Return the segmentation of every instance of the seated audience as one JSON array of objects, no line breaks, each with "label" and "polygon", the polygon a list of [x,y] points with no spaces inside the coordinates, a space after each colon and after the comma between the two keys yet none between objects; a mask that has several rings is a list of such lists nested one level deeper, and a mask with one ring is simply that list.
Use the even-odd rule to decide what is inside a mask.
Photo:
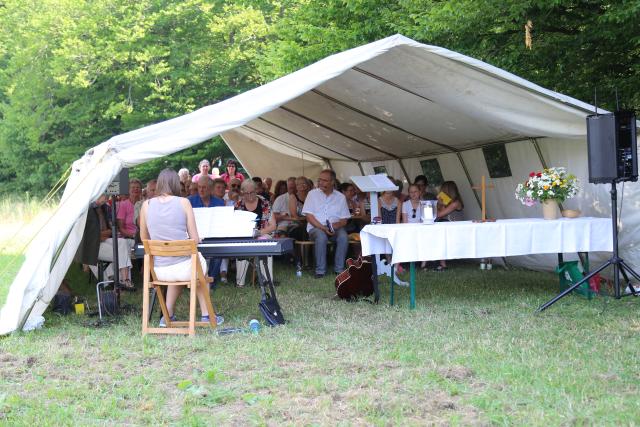
[{"label": "seated audience", "polygon": [[[403,223],[422,223],[422,211],[420,202],[422,192],[419,186],[415,184],[411,184],[408,189],[409,193],[409,199],[402,204],[402,210],[401,217]],[[424,260],[419,267],[424,269],[427,268],[427,264]]]},{"label": "seated audience", "polygon": [[234,191],[239,192],[242,181],[242,180],[236,178],[232,178],[227,184],[229,192],[230,191]]},{"label": "seated audience", "polygon": [[363,199],[356,199],[356,187],[350,183],[341,183],[338,190],[345,196],[351,217],[347,221],[345,228],[347,234],[353,233],[357,233],[366,225],[367,219],[365,205]]},{"label": "seated audience", "polygon": [[428,190],[428,181],[425,175],[417,175],[414,181],[414,184],[417,185],[420,191],[420,200],[436,200],[436,195],[429,191]]},{"label": "seated audience", "polygon": [[155,197],[156,185],[156,179],[151,179],[153,180],[148,181],[146,186],[144,190],[144,195],[141,200],[137,201],[134,206],[134,220],[137,226],[139,223],[139,215],[142,204],[145,200]]},{"label": "seated audience", "polygon": [[[397,191],[383,191],[378,200],[378,211],[377,216],[381,218],[382,224],[395,224],[401,222],[401,207],[403,202],[396,196]],[[396,274],[403,274],[403,269],[401,265],[397,263],[396,268]],[[390,255],[385,255],[388,264],[391,260]],[[393,182],[397,185],[397,180]]]},{"label": "seated audience", "polygon": [[290,177],[288,178],[287,179],[287,192],[290,196],[291,195],[296,193],[296,177]]},{"label": "seated audience", "polygon": [[226,171],[220,176],[229,186],[229,182],[233,179],[237,179],[241,182],[244,181],[244,175],[237,171],[237,165],[234,159],[228,159],[226,166]]},{"label": "seated audience", "polygon": [[[142,183],[137,179],[131,179],[129,185],[129,194],[118,203],[116,208],[118,232],[120,237],[124,238],[129,246],[129,251],[134,247],[138,231],[138,228],[134,219],[135,213],[135,205],[141,198]],[[130,268],[127,279],[129,284],[131,281]]]},{"label": "seated audience", "polygon": [[212,196],[222,201],[224,207],[225,204],[226,205],[225,197],[226,193],[226,183],[221,178],[217,178],[213,180],[213,183]]},{"label": "seated audience", "polygon": [[188,192],[187,198],[189,196],[197,195],[198,193],[198,188],[197,183],[193,182],[189,183]]},{"label": "seated audience", "polygon": [[259,196],[268,201],[270,200],[270,195],[265,192],[264,185],[261,177],[253,177],[251,178],[254,183],[256,192]]},{"label": "seated audience", "polygon": [[[180,182],[177,173],[170,169],[165,169],[160,174],[157,181],[157,197],[146,201],[142,206],[140,219],[142,239],[161,240],[169,241],[189,239],[200,242],[194,216],[193,210],[188,200],[177,196],[180,190]],[[188,281],[191,277],[191,257],[154,257],[154,267],[158,280],[165,281]],[[175,304],[183,288],[182,286],[168,286],[166,298],[167,309],[171,320],[175,320]],[[209,315],[205,300],[199,292],[198,297],[201,313],[201,321],[209,322]],[[202,255],[198,254],[203,273],[207,271],[206,262]],[[224,320],[221,316],[217,316],[217,324],[221,324]],[[165,318],[161,318],[160,327],[166,326]]]},{"label": "seated audience", "polygon": [[396,191],[383,191],[378,200],[378,216],[381,218],[382,224],[395,224],[401,222],[401,202],[396,195]]},{"label": "seated audience", "polygon": [[289,237],[302,241],[310,240],[307,231],[306,217],[303,213],[303,207],[309,192],[309,181],[305,176],[301,176],[295,179],[295,193],[289,193],[288,206],[291,223],[287,233]]},{"label": "seated audience", "polygon": [[318,181],[318,188],[310,191],[304,203],[302,211],[307,221],[307,231],[314,242],[316,267],[315,272],[315,278],[321,278],[325,275],[327,268],[326,254],[328,240],[336,241],[336,246],[334,262],[334,271],[338,274],[343,271],[348,247],[348,237],[344,228],[350,216],[345,196],[334,189],[336,181],[336,176],[334,171],[327,169],[321,172]]},{"label": "seated audience", "polygon": [[188,189],[191,182],[191,176],[189,170],[186,168],[181,168],[178,173],[179,174],[180,182],[184,184],[186,189]]},{"label": "seated audience", "polygon": [[205,175],[198,179],[197,186],[198,194],[188,197],[189,202],[193,208],[224,206],[225,205],[224,200],[212,196],[213,185],[213,181],[209,177]]},{"label": "seated audience", "polygon": [[463,213],[464,205],[461,199],[457,184],[453,181],[445,181],[440,188],[440,193],[438,194],[437,215],[437,221],[462,221],[464,217]]},{"label": "seated audience", "polygon": [[[437,213],[437,217],[436,221],[459,221],[463,220],[463,213],[464,205],[461,199],[458,188],[454,181],[445,181],[441,186],[438,194]],[[439,265],[435,270],[438,271],[443,271],[447,268],[445,260],[440,260]]]},{"label": "seated audience", "polygon": [[[98,278],[98,261],[113,262],[113,241],[112,237],[110,209],[107,203],[107,195],[101,195],[89,208],[86,221],[84,234],[76,255],[76,260],[83,264],[88,265],[93,274]],[[130,249],[126,239],[117,239],[118,251],[118,264],[119,274],[118,279],[121,285],[128,289],[133,289],[129,274],[129,269],[131,268]],[[102,280],[114,280],[113,264],[110,264],[105,271],[105,276]]]},{"label": "seated audience", "polygon": [[[241,196],[239,201],[236,206],[236,209],[253,212],[257,215],[256,227],[258,236],[268,237],[276,228],[275,217],[271,215],[271,209],[268,201],[257,195],[254,182],[250,179],[241,183]],[[245,283],[246,275],[249,265],[249,261],[237,259],[236,262],[236,283],[238,287],[243,287]],[[270,256],[267,263],[270,276],[273,280],[273,258]],[[264,269],[261,273],[265,274]]]},{"label": "seated audience", "polygon": [[210,174],[209,176],[210,165],[209,161],[206,159],[204,159],[200,161],[199,166],[200,173],[197,174],[192,177],[192,182],[197,183],[201,178],[207,176],[205,177],[211,178]]},{"label": "seated audience", "polygon": [[273,195],[274,200],[272,202],[272,214],[274,215],[277,226],[276,231],[276,235],[279,236],[286,235],[287,230],[291,222],[289,216],[289,207],[288,205],[289,195],[287,191],[287,181],[281,180],[276,183],[275,192]]},{"label": "seated audience", "polygon": [[420,208],[420,203],[421,191],[419,186],[415,184],[411,184],[409,187],[409,199],[405,201],[402,205],[401,215],[402,223],[422,223],[422,212]]},{"label": "seated audience", "polygon": [[402,192],[403,188],[403,181],[399,179],[392,179],[393,183],[398,186],[398,190],[395,191],[395,195],[397,199],[398,199],[400,203],[402,203],[409,197],[404,193]]},{"label": "seated audience", "polygon": [[272,178],[270,177],[266,177],[263,181],[263,192],[269,196],[265,198],[271,202],[273,198],[273,193],[271,192],[272,184]]}]

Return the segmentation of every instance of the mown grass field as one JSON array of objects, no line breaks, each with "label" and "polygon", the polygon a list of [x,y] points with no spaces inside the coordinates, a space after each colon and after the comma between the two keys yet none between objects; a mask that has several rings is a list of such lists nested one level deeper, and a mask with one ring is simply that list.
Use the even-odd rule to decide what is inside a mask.
[{"label": "mown grass field", "polygon": [[[636,363],[640,346],[639,300],[618,301],[603,297],[590,301],[572,295],[540,315],[533,310],[557,291],[557,279],[553,274],[519,270],[478,271],[476,263],[455,264],[446,273],[422,272],[418,274],[418,308],[408,310],[408,289],[399,290],[395,307],[388,304],[388,285],[384,284],[381,304],[335,302],[331,279],[296,278],[290,266],[276,262],[279,298],[289,324],[276,328],[264,327],[258,335],[240,334],[222,336],[204,331],[192,339],[186,337],[140,336],[140,291],[124,296],[132,311],[98,327],[95,317],[47,313],[45,328],[29,333],[19,333],[0,339],[0,423],[7,425],[421,425],[487,425],[640,425],[640,376]],[[223,285],[212,292],[215,307],[227,317],[223,327],[246,326],[251,317],[261,319],[257,307],[259,296],[256,288],[238,289]],[[87,276],[76,269],[69,279],[74,290],[91,296]]]},{"label": "mown grass field", "polygon": [[[331,278],[316,280],[308,273],[298,279],[288,263],[275,263],[280,300],[288,324],[280,328],[263,327],[259,334],[220,335],[205,330],[192,339],[187,337],[141,336],[141,292],[124,294],[125,314],[99,325],[93,316],[61,316],[47,311],[44,329],[0,338],[0,425],[238,425],[640,425],[640,375],[636,363],[640,355],[640,323],[637,299],[614,300],[603,296],[590,301],[572,295],[540,315],[534,310],[558,291],[556,275],[516,269],[479,271],[476,263],[453,263],[447,273],[418,272],[417,310],[408,310],[408,289],[397,290],[395,306],[389,306],[388,283],[383,279],[381,304],[349,303],[333,300],[334,289]],[[47,206],[2,202],[0,236],[0,304],[4,301],[10,283],[22,261],[19,251],[32,232],[46,222]],[[227,318],[223,327],[245,327],[251,318],[261,319],[257,306],[259,295],[257,288],[238,289],[224,284],[212,292],[215,307]],[[95,296],[88,276],[75,265],[66,278],[77,295],[87,296],[91,311],[95,311]],[[185,297],[177,316],[185,316]]]}]

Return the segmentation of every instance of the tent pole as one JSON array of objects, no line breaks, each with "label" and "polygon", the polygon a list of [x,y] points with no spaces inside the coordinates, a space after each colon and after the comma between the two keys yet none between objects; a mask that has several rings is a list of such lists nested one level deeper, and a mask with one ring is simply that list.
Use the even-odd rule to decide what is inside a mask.
[{"label": "tent pole", "polygon": [[329,169],[333,170],[335,173],[335,170],[332,165],[329,159],[323,159],[329,167]]},{"label": "tent pole", "polygon": [[362,176],[365,176],[365,173],[363,168],[361,162],[357,162],[357,164],[360,170]]},{"label": "tent pole", "polygon": [[403,162],[402,164],[402,159],[398,158],[396,159],[400,167],[405,178],[408,183],[412,183],[411,182],[410,178],[405,168]]},{"label": "tent pole", "polygon": [[[461,165],[464,171],[470,186],[470,187],[474,187],[473,181],[468,170],[460,152],[456,152],[456,154]],[[472,191],[474,195],[478,205],[481,210],[482,208],[482,204],[478,195],[476,191],[472,189]]]},{"label": "tent pole", "polygon": [[530,140],[532,143],[539,159],[543,168],[547,170],[548,166],[543,156],[537,140],[537,138],[531,138]]}]

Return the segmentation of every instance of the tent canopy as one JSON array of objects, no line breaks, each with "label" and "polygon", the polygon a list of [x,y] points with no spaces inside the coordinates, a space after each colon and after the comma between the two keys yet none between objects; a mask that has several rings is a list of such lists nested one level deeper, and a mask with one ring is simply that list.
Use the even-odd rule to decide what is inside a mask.
[{"label": "tent canopy", "polygon": [[[39,234],[28,249],[25,261],[10,289],[7,302],[0,313],[0,335],[35,322],[49,304],[70,264],[81,237],[89,203],[100,195],[122,167],[129,167],[170,154],[221,135],[251,175],[283,177],[303,174],[314,178],[323,167],[332,167],[343,181],[354,175],[369,174],[382,165],[390,175],[409,181],[422,172],[422,159],[436,159],[444,179],[456,181],[466,202],[465,213],[469,219],[479,215],[477,196],[470,187],[483,175],[490,176],[481,147],[504,142],[512,176],[494,179],[495,190],[489,196],[489,214],[497,218],[540,216],[539,212],[519,205],[513,196],[514,186],[532,170],[545,166],[565,166],[587,183],[585,116],[594,110],[590,105],[541,87],[488,64],[442,48],[422,44],[398,35],[334,55],[277,80],[219,103],[170,120],[114,137],[89,151],[75,163],[61,202],[48,227]],[[574,205],[588,215],[609,216],[607,188],[587,184]],[[535,268],[550,267],[550,257],[529,257],[515,262]],[[640,222],[640,214],[627,210],[622,218],[631,236]],[[631,238],[621,237],[621,249],[637,261],[639,257]],[[637,185],[625,188],[625,200],[637,201]]]}]

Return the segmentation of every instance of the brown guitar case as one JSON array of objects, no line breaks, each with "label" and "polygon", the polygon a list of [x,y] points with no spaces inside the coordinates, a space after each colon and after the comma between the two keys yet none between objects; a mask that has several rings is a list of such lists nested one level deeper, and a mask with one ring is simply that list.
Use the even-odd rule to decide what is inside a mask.
[{"label": "brown guitar case", "polygon": [[375,294],[375,302],[377,303],[379,299],[379,293],[373,279],[373,271],[371,262],[368,258],[363,258],[360,256],[355,260],[348,258],[346,261],[347,268],[335,278],[335,283],[337,295],[342,299],[353,301]]}]

